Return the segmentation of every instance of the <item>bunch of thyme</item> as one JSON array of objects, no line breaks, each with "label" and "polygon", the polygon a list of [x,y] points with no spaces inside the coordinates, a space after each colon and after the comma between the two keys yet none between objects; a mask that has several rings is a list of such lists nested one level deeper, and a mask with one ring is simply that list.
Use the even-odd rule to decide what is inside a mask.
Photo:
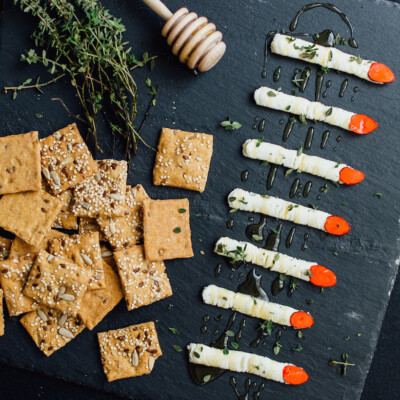
[{"label": "bunch of thyme", "polygon": [[[32,14],[39,21],[32,35],[36,49],[31,49],[21,56],[21,60],[30,64],[41,63],[53,77],[49,82],[31,84],[32,78],[15,87],[5,87],[4,91],[13,91],[13,99],[19,90],[34,88],[41,90],[41,88],[62,78],[67,79],[75,89],[83,109],[89,133],[93,135],[96,148],[100,150],[97,138],[97,119],[103,107],[109,107],[112,111],[109,123],[112,133],[121,135],[126,140],[126,155],[129,159],[132,148],[136,154],[138,140],[145,143],[133,125],[137,112],[137,87],[130,70],[149,62],[154,64],[154,57],[149,58],[146,52],[139,62],[132,53],[128,43],[123,41],[125,26],[96,0],[13,0],[26,13]],[[154,105],[156,92],[155,88],[152,92]]]}]

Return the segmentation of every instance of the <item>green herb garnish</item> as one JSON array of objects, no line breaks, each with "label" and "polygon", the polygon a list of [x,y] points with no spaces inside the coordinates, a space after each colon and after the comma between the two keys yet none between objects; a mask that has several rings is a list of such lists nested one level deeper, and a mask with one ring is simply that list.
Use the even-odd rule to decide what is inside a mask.
[{"label": "green herb garnish", "polygon": [[256,147],[260,147],[260,146],[264,139],[264,137],[261,137],[257,140]]},{"label": "green herb garnish", "polygon": [[224,121],[222,121],[220,125],[226,130],[233,130],[240,129],[242,126],[239,122],[235,121],[232,122],[230,119],[230,117],[228,117],[228,119]]},{"label": "green herb garnish", "polygon": [[181,346],[177,345],[173,345],[174,350],[179,353],[180,352],[182,352],[182,350]]},{"label": "green herb garnish", "polygon": [[181,233],[181,228],[179,227],[177,227],[173,229],[173,232],[176,233]]},{"label": "green herb garnish", "polygon": [[269,97],[276,97],[277,96],[276,93],[275,93],[272,91],[268,91],[267,94]]},{"label": "green herb garnish", "polygon": [[185,208],[181,208],[177,210],[179,211],[177,212],[181,213],[185,213],[187,210]]},{"label": "green herb garnish", "polygon": [[175,334],[179,334],[179,332],[176,328],[170,327],[168,328],[171,333],[177,335]]}]

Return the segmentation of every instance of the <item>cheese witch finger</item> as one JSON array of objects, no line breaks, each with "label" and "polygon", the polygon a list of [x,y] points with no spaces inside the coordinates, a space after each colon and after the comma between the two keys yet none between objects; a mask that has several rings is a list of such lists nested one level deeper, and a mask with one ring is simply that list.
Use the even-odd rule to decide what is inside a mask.
[{"label": "cheese witch finger", "polygon": [[353,113],[337,107],[327,106],[319,102],[313,102],[301,97],[289,95],[275,90],[268,87],[261,87],[255,91],[254,96],[256,104],[262,106],[273,109],[288,112],[297,115],[301,115],[308,119],[321,121],[353,132],[359,134],[366,134],[372,132],[378,127],[378,123],[366,115]]},{"label": "cheese witch finger", "polygon": [[260,143],[258,139],[249,139],[243,143],[243,154],[247,157],[264,161],[279,165],[282,165],[288,168],[311,174],[336,182],[350,185],[360,183],[364,178],[364,174],[360,171],[353,169],[345,164],[328,160],[315,156],[306,155],[295,150],[288,150],[283,147],[269,143],[264,142]]},{"label": "cheese witch finger", "polygon": [[260,213],[273,217],[294,222],[301,225],[305,225],[336,235],[344,235],[348,233],[351,228],[347,221],[340,217],[332,215],[322,211],[313,209],[275,197],[257,194],[236,188],[228,196],[228,203],[231,208]]},{"label": "cheese witch finger", "polygon": [[308,375],[303,369],[292,364],[278,362],[266,357],[240,351],[229,350],[229,353],[225,354],[224,350],[207,346],[208,345],[192,343],[188,345],[189,363],[197,364],[239,372],[250,373],[268,379],[283,383],[295,385],[306,383],[308,379]]},{"label": "cheese witch finger", "polygon": [[380,84],[394,82],[395,77],[392,71],[384,64],[368,60],[364,60],[358,57],[343,52],[333,47],[327,47],[316,44],[290,36],[277,33],[274,37],[271,43],[271,51],[280,55],[302,60],[325,67],[357,76],[368,81]]},{"label": "cheese witch finger", "polygon": [[242,242],[226,237],[222,237],[217,242],[214,250],[217,254],[237,260],[241,260],[247,262],[257,265],[275,272],[283,273],[305,281],[308,281],[317,286],[326,287],[334,286],[336,283],[336,276],[331,270],[314,262],[310,262],[294,258],[284,254],[257,247],[250,243]]},{"label": "cheese witch finger", "polygon": [[262,299],[238,292],[234,292],[214,285],[209,285],[203,289],[202,296],[204,303],[227,309],[231,309],[253,317],[262,319],[267,321],[269,320],[280,325],[291,326],[298,329],[303,329],[308,328],[314,325],[314,320],[311,315],[303,311],[297,310],[291,307],[285,306],[267,301]]}]

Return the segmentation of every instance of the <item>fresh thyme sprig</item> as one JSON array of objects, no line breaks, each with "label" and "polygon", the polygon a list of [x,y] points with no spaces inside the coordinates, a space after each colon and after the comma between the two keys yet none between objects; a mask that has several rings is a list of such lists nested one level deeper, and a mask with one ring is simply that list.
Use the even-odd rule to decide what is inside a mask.
[{"label": "fresh thyme sprig", "polygon": [[[28,79],[21,85],[13,87],[5,87],[4,91],[12,91],[14,99],[20,90],[34,88],[38,90],[62,78],[66,79],[75,89],[83,110],[89,133],[93,135],[96,148],[101,150],[97,140],[97,120],[100,113],[108,106],[112,111],[108,122],[113,134],[121,135],[126,140],[128,159],[132,148],[136,154],[138,141],[145,143],[133,125],[137,112],[137,87],[130,70],[150,62],[150,66],[154,66],[154,58],[145,53],[142,60],[137,60],[122,37],[126,27],[96,0],[13,0],[26,13],[32,14],[37,20],[37,26],[32,36],[36,48],[25,52],[21,57],[21,61],[31,64],[42,64],[53,78],[47,82],[31,84],[32,80]],[[156,94],[151,84],[153,99]]]},{"label": "fresh thyme sprig", "polygon": [[337,368],[337,373],[339,374],[346,375],[348,366],[355,366],[355,364],[349,363],[348,362],[348,354],[346,353],[342,353],[341,357],[342,361],[334,361],[332,360],[328,362],[329,366],[339,366],[338,370]]}]

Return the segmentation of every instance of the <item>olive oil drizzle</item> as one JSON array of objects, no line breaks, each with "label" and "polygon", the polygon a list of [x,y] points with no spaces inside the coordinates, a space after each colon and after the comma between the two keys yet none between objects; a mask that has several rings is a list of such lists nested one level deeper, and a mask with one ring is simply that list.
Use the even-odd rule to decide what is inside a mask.
[{"label": "olive oil drizzle", "polygon": [[289,232],[286,239],[286,248],[288,248],[292,245],[296,228],[294,227],[292,227]]},{"label": "olive oil drizzle", "polygon": [[260,215],[260,221],[257,223],[248,225],[246,228],[246,235],[250,240],[254,240],[254,235],[256,235],[260,238],[260,242],[264,240],[264,237],[263,230],[267,223],[267,217],[264,215]]},{"label": "olive oil drizzle", "polygon": [[265,38],[264,55],[264,59],[262,72],[261,74],[262,78],[266,78],[267,74],[267,61],[268,55],[269,39],[270,39],[272,35],[276,34],[279,31],[275,30],[273,31],[269,31],[266,36]]},{"label": "olive oil drizzle", "polygon": [[296,121],[294,117],[293,116],[289,117],[289,118],[285,127],[282,141],[285,142],[288,140],[291,133],[293,129],[294,125]]},{"label": "olive oil drizzle", "polygon": [[342,83],[340,88],[339,95],[340,98],[344,97],[344,94],[348,86],[348,79],[346,79],[348,78],[344,79]]},{"label": "olive oil drizzle", "polygon": [[327,130],[323,132],[323,134],[320,147],[321,149],[325,149],[326,145],[330,135],[330,131],[328,130]]},{"label": "olive oil drizzle", "polygon": [[277,170],[278,169],[278,165],[272,164],[270,168],[270,170],[267,178],[267,182],[266,186],[267,190],[269,190],[271,189],[275,179]]},{"label": "olive oil drizzle", "polygon": [[293,199],[299,187],[300,178],[296,178],[295,179],[292,184],[289,195],[289,198]]}]

